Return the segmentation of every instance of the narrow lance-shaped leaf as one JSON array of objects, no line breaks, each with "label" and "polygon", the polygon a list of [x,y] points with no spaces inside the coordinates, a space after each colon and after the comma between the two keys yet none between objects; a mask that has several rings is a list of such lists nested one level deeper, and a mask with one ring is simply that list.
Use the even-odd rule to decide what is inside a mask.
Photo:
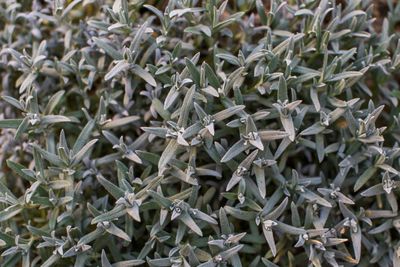
[{"label": "narrow lance-shaped leaf", "polygon": [[118,62],[104,77],[104,78],[106,81],[110,80],[116,76],[117,75],[123,72],[129,68],[130,66],[130,64],[124,60],[120,60],[122,61],[118,61]]},{"label": "narrow lance-shaped leaf", "polygon": [[157,85],[157,83],[151,74],[142,68],[138,65],[134,65],[131,70],[134,74],[138,76],[144,80],[149,84],[154,87],[158,86]]},{"label": "narrow lance-shaped leaf", "polygon": [[361,176],[359,176],[354,186],[354,191],[357,191],[376,173],[377,169],[375,166],[372,166],[363,172]]},{"label": "narrow lance-shaped leaf", "polygon": [[99,139],[95,139],[90,141],[85,145],[73,156],[72,160],[72,164],[75,164],[79,162],[88,154],[91,149],[95,144],[98,140]]},{"label": "narrow lance-shaped leaf", "polygon": [[288,100],[287,86],[286,81],[284,76],[283,75],[279,77],[278,88],[278,99],[283,102],[283,101]]},{"label": "narrow lance-shaped leaf", "polygon": [[168,163],[174,156],[177,150],[179,145],[175,139],[171,139],[173,140],[170,140],[167,146],[164,150],[160,158],[158,163],[158,167],[159,171],[161,171],[165,168]]},{"label": "narrow lance-shaped leaf", "polygon": [[232,159],[238,155],[242,152],[246,150],[249,146],[250,145],[245,145],[244,141],[242,140],[240,140],[234,144],[225,154],[221,160],[221,162],[227,162]]},{"label": "narrow lance-shaped leaf", "polygon": [[93,37],[93,41],[97,44],[96,45],[102,49],[110,56],[115,60],[122,60],[123,58],[122,54],[116,49],[105,41],[99,38],[95,37]]},{"label": "narrow lance-shaped leaf", "polygon": [[23,121],[23,119],[2,119],[4,120],[0,120],[0,129],[9,128],[13,129],[17,129]]}]

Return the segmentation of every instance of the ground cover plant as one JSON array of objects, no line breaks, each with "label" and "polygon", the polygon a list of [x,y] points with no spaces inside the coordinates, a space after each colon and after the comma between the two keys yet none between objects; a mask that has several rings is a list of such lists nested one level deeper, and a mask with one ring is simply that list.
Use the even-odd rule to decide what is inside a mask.
[{"label": "ground cover plant", "polygon": [[399,32],[400,6],[397,1],[339,0],[300,0],[276,1],[246,0],[94,1],[0,0],[0,266],[175,266],[252,266],[400,266],[400,217],[398,213],[400,154],[399,78],[400,56]]}]

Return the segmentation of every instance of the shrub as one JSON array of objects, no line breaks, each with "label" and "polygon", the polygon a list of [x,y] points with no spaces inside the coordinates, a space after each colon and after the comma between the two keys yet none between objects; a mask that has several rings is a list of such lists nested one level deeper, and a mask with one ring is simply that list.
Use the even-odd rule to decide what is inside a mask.
[{"label": "shrub", "polygon": [[400,5],[388,0],[386,13],[376,13],[371,1],[300,0],[278,1],[245,0],[225,1],[210,0],[130,1],[80,1],[0,0],[0,45],[1,107],[0,129],[0,266],[175,266],[253,266],[400,266],[400,219],[398,212],[400,153],[399,79],[400,47],[396,31]]}]

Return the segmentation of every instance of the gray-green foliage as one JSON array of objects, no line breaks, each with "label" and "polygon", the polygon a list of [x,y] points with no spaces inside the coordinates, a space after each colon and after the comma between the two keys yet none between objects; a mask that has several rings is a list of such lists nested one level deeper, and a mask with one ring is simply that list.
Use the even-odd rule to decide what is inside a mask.
[{"label": "gray-green foliage", "polygon": [[207,0],[134,1],[120,0],[76,0],[72,1],[0,0],[0,89],[2,97],[0,104],[0,265],[5,266],[205,266],[400,266],[400,217],[398,213],[400,154],[399,78],[400,56],[399,34],[395,30],[400,14],[400,5],[388,0],[388,16],[382,20],[379,31],[375,30],[372,0],[291,0],[285,1],[237,0],[229,1]]}]

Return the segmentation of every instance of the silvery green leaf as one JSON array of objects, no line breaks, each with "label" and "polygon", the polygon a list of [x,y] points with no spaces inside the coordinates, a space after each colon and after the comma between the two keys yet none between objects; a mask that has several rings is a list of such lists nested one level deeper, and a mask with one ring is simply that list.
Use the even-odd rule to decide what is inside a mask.
[{"label": "silvery green leaf", "polygon": [[379,184],[372,186],[364,191],[360,193],[360,195],[365,197],[369,197],[377,195],[384,194],[385,192],[383,188],[382,184]]},{"label": "silvery green leaf", "polygon": [[164,150],[159,160],[158,164],[158,168],[159,170],[163,170],[169,162],[174,156],[179,146],[179,145],[176,140],[172,139],[173,140],[170,140],[168,144]]},{"label": "silvery green leaf", "polygon": [[208,86],[204,88],[201,88],[201,91],[210,96],[218,98],[219,96],[219,92],[211,86]]},{"label": "silvery green leaf", "polygon": [[291,202],[291,213],[292,225],[296,227],[299,227],[301,224],[300,213],[299,215],[298,209],[295,203],[293,202]]},{"label": "silvery green leaf", "polygon": [[126,212],[133,220],[137,222],[141,222],[141,220],[139,208],[138,204],[135,203],[135,204],[130,207],[128,207],[126,208]]},{"label": "silvery green leaf", "polygon": [[46,115],[42,117],[40,122],[41,122],[42,125],[52,124],[56,123],[71,122],[79,122],[78,120],[74,118],[70,118],[65,116],[59,115]]},{"label": "silvery green leaf", "polygon": [[198,86],[200,86],[200,73],[196,66],[195,65],[190,59],[186,58],[185,57],[185,61],[186,67],[187,67],[190,74],[193,80],[196,84]]},{"label": "silvery green leaf", "polygon": [[316,147],[318,159],[320,163],[324,160],[325,154],[324,139],[324,135],[320,134],[317,134],[316,137]]},{"label": "silvery green leaf", "polygon": [[218,215],[221,231],[222,233],[227,235],[231,233],[232,231],[230,224],[230,223],[227,216],[224,208],[220,208],[219,211],[219,215]]},{"label": "silvery green leaf", "polygon": [[256,177],[257,187],[262,198],[264,199],[266,195],[266,190],[265,175],[264,168],[260,168],[259,166],[254,166],[253,169],[254,173]]},{"label": "silvery green leaf", "polygon": [[171,114],[165,108],[164,110],[164,106],[159,99],[155,98],[152,101],[152,106],[157,112],[164,120],[170,120],[171,116]]},{"label": "silvery green leaf", "polygon": [[196,113],[200,120],[203,120],[207,115],[207,114],[199,104],[195,103],[194,102],[194,106]]},{"label": "silvery green leaf", "polygon": [[[165,66],[161,66],[160,69],[159,67],[155,73],[155,75],[161,75],[165,73],[166,73],[171,70],[171,66],[167,65],[163,65]],[[173,87],[171,88],[176,88],[174,87]],[[176,90],[175,91],[176,93]]]},{"label": "silvery green leaf", "polygon": [[397,216],[397,213],[392,211],[393,210],[373,210],[371,209],[366,211],[367,218],[373,219],[382,218],[392,218]]},{"label": "silvery green leaf", "polygon": [[274,238],[273,233],[271,229],[267,228],[263,225],[262,224],[262,228],[264,236],[273,255],[275,256],[277,252],[277,251]]},{"label": "silvery green leaf", "polygon": [[148,23],[146,20],[139,28],[135,33],[135,35],[130,45],[129,49],[134,52],[138,51],[139,46],[144,34],[145,34],[147,29],[148,29]]},{"label": "silvery green leaf", "polygon": [[305,35],[304,33],[297,33],[292,36],[293,37],[288,38],[275,47],[274,48],[272,51],[273,54],[278,55],[279,55],[285,51],[289,45],[290,42],[296,42],[302,39]]},{"label": "silvery green leaf", "polygon": [[387,164],[381,164],[377,165],[377,167],[388,172],[393,174],[398,175],[400,174],[399,171],[396,170],[396,169],[391,166]]},{"label": "silvery green leaf", "polygon": [[238,66],[241,66],[241,64],[238,58],[230,54],[226,53],[219,53],[215,55],[217,56],[216,57],[220,58],[224,60],[225,60],[231,64]]},{"label": "silvery green leaf", "polygon": [[138,155],[139,159],[141,159],[146,162],[150,162],[149,163],[157,166],[158,162],[159,162],[160,156],[157,155],[153,153],[145,152],[147,151],[136,150],[136,152],[134,152]]},{"label": "silvery green leaf", "polygon": [[101,175],[97,175],[96,177],[99,182],[107,191],[110,194],[117,200],[120,198],[124,197],[124,191],[114,184],[106,179]]},{"label": "silvery green leaf", "polygon": [[288,96],[287,87],[286,81],[284,76],[280,76],[279,78],[278,87],[278,99],[283,102],[283,101],[288,100]]},{"label": "silvery green leaf", "polygon": [[7,160],[6,162],[8,167],[11,169],[20,176],[28,181],[33,182],[35,181],[35,178],[33,178],[30,176],[24,173],[23,169],[25,169],[26,168],[22,165],[16,162],[10,161],[12,160]]},{"label": "silvery green leaf", "polygon": [[312,11],[308,9],[300,9],[296,11],[294,15],[297,16],[314,16],[314,15],[313,11]]},{"label": "silvery green leaf", "polygon": [[100,222],[109,221],[111,221],[120,217],[126,214],[126,210],[124,206],[122,205],[117,205],[115,208],[100,215],[95,217],[91,222],[91,224],[96,224]]},{"label": "silvery green leaf", "polygon": [[199,34],[204,33],[206,36],[211,37],[212,33],[210,28],[202,24],[201,24],[194,26],[185,28],[184,32],[189,33],[201,35]]},{"label": "silvery green leaf", "polygon": [[150,73],[148,72],[138,65],[134,65],[131,69],[131,70],[134,74],[138,76],[144,80],[149,84],[154,87],[158,86],[157,85],[157,83]]},{"label": "silvery green leaf", "polygon": [[220,31],[224,28],[236,22],[239,18],[245,14],[244,12],[239,12],[237,13],[232,15],[227,19],[223,21],[218,23],[213,27],[213,31],[215,32],[219,32]]},{"label": "silvery green leaf", "polygon": [[165,208],[169,209],[173,203],[172,201],[167,198],[166,198],[151,190],[149,190],[148,193],[151,196],[156,200],[156,202]]},{"label": "silvery green leaf", "polygon": [[125,27],[125,29],[129,27],[128,26],[126,23],[122,23],[118,22],[117,23],[111,24],[107,29],[108,31],[113,32],[113,31],[117,32],[119,30],[123,30]]},{"label": "silvery green leaf", "polygon": [[389,220],[380,225],[374,228],[368,232],[368,234],[372,234],[373,235],[381,233],[388,230],[392,227],[392,221]]},{"label": "silvery green leaf", "polygon": [[250,169],[251,165],[256,157],[258,153],[258,150],[255,150],[247,156],[239,165],[239,169],[240,167],[244,167],[246,170]]},{"label": "silvery green leaf", "polygon": [[375,176],[376,171],[378,170],[377,167],[373,166],[371,166],[365,170],[358,178],[354,186],[354,191],[358,191],[374,174]]},{"label": "silvery green leaf", "polygon": [[224,207],[224,208],[226,212],[227,213],[238,219],[246,221],[252,221],[256,217],[256,213],[251,211],[246,211],[238,209],[233,207],[227,206]]},{"label": "silvery green leaf", "polygon": [[143,163],[139,156],[134,152],[133,151],[129,151],[123,155],[123,156],[121,157],[126,158],[130,160],[139,164],[142,164]]},{"label": "silvery green leaf", "polygon": [[54,254],[50,256],[41,266],[42,267],[49,267],[54,266],[55,263],[60,260],[61,256],[58,254]]},{"label": "silvery green leaf", "polygon": [[36,177],[44,182],[45,173],[44,170],[44,163],[40,153],[39,152],[37,148],[33,147],[33,154],[35,166],[36,173],[37,171]]},{"label": "silvery green leaf", "polygon": [[61,18],[63,18],[77,5],[81,2],[83,1],[81,0],[75,0],[71,2],[70,2],[67,6],[63,11],[61,15]]},{"label": "silvery green leaf", "polygon": [[219,112],[214,114],[213,117],[217,122],[221,121],[230,117],[238,113],[244,109],[246,107],[243,105],[236,105],[238,106],[233,106]]},{"label": "silvery green leaf", "polygon": [[106,227],[105,230],[109,233],[116,236],[129,242],[131,242],[131,238],[123,231],[117,227],[112,223],[110,223],[109,227]]},{"label": "silvery green leaf", "polygon": [[138,266],[142,266],[145,262],[144,260],[134,259],[133,260],[129,260],[121,261],[117,262],[112,265],[114,267],[125,267]]},{"label": "silvery green leaf", "polygon": [[225,240],[221,239],[216,239],[218,240],[214,240],[208,241],[208,245],[211,245],[216,246],[222,249],[225,247]]},{"label": "silvery green leaf", "polygon": [[150,266],[158,267],[167,266],[171,266],[171,263],[170,258],[163,258],[153,259],[147,258],[147,262],[151,265]]},{"label": "silvery green leaf", "polygon": [[362,75],[363,75],[363,73],[358,71],[346,71],[332,76],[331,78],[326,81],[330,82],[339,81],[343,79],[354,78],[354,77],[358,77]]},{"label": "silvery green leaf", "polygon": [[139,254],[137,258],[140,259],[141,259],[145,258],[147,254],[151,251],[153,246],[154,246],[155,241],[152,237],[151,239],[147,241],[142,249]]},{"label": "silvery green leaf", "polygon": [[17,51],[11,48],[7,48],[9,49],[6,49],[6,52],[12,55],[13,58],[18,61],[21,65],[25,65],[26,67],[30,68],[30,62],[24,56],[24,55]]},{"label": "silvery green leaf", "polygon": [[95,230],[84,236],[80,239],[79,240],[77,244],[78,246],[81,245],[88,244],[97,239],[104,233],[104,230],[100,228],[96,228]]},{"label": "silvery green leaf", "polygon": [[315,193],[305,188],[304,188],[303,192],[300,192],[301,196],[302,196],[306,199],[310,201],[314,201],[319,204],[325,207],[332,207],[332,204],[328,201],[325,199],[321,197]]},{"label": "silvery green leaf", "polygon": [[224,156],[222,157],[221,162],[227,162],[229,161],[238,155],[242,152],[249,148],[249,145],[246,145],[243,139],[240,140],[230,147],[230,149],[226,152]]},{"label": "silvery green leaf", "polygon": [[107,257],[107,253],[106,255],[104,248],[101,253],[101,261],[102,267],[112,267],[112,266]]},{"label": "silvery green leaf", "polygon": [[231,73],[225,81],[224,84],[223,93],[224,95],[228,95],[232,88],[238,88],[243,84],[244,80],[244,74],[245,69],[244,67],[240,67]]},{"label": "silvery green leaf", "polygon": [[164,176],[160,175],[160,176],[151,177],[150,181],[146,180],[146,186],[138,192],[136,194],[136,199],[140,199],[144,197],[144,195],[146,195],[148,191],[149,190],[153,189],[158,186],[161,182],[163,180]]},{"label": "silvery green leaf", "polygon": [[0,182],[0,192],[1,194],[6,196],[7,200],[14,202],[13,203],[13,204],[17,204],[18,202],[17,198],[15,196],[7,187],[4,183]]},{"label": "silvery green leaf", "polygon": [[169,90],[168,94],[165,99],[164,104],[164,109],[166,110],[170,108],[177,100],[180,94],[178,90],[174,87],[173,87]]},{"label": "silvery green leaf", "polygon": [[166,138],[168,131],[168,129],[167,128],[155,127],[141,127],[142,130],[146,132],[162,138]]},{"label": "silvery green leaf", "polygon": [[145,8],[150,10],[151,11],[158,17],[160,21],[163,21],[163,18],[164,16],[162,12],[153,6],[149,5],[145,4],[147,5],[143,5],[144,8],[145,6]]},{"label": "silvery green leaf", "polygon": [[93,41],[97,44],[96,45],[102,49],[110,56],[115,60],[122,60],[123,58],[122,54],[116,49],[105,41],[99,38],[95,37],[93,37]]},{"label": "silvery green leaf", "polygon": [[80,133],[76,140],[72,149],[73,152],[76,153],[86,144],[89,139],[93,129],[95,125],[95,121],[90,119]]},{"label": "silvery green leaf", "polygon": [[179,217],[179,221],[180,220],[189,228],[198,235],[201,236],[203,236],[203,234],[200,228],[199,227],[192,218],[187,212],[183,212]]},{"label": "silvery green leaf", "polygon": [[106,81],[110,80],[116,76],[117,75],[129,69],[129,68],[131,64],[127,62],[124,60],[119,60],[116,65],[104,76],[104,78]]},{"label": "silvery green leaf", "polygon": [[49,114],[53,113],[54,110],[60,102],[66,91],[62,90],[53,95],[49,100],[48,104],[46,106],[44,114]]},{"label": "silvery green leaf", "polygon": [[311,135],[316,135],[320,133],[326,129],[326,127],[319,122],[316,123],[307,128],[301,132],[300,131],[300,135],[304,136]]},{"label": "silvery green leaf", "polygon": [[207,63],[203,63],[205,68],[205,73],[208,81],[211,86],[215,89],[216,89],[220,88],[220,84],[219,80],[214,71]]},{"label": "silvery green leaf", "polygon": [[218,224],[218,222],[213,218],[207,214],[197,209],[191,209],[192,216],[197,219],[207,222],[211,224]]},{"label": "silvery green leaf", "polygon": [[282,116],[281,114],[280,120],[281,118],[281,122],[285,130],[288,134],[288,138],[293,142],[295,139],[296,134],[292,117],[290,115],[288,116]]},{"label": "silvery green leaf", "polygon": [[8,103],[12,105],[18,109],[22,111],[25,109],[21,102],[18,100],[10,96],[2,96],[3,100],[4,100]]},{"label": "silvery green leaf", "polygon": [[77,152],[76,153],[72,158],[72,165],[76,164],[82,160],[90,151],[96,143],[98,140],[99,139],[95,139],[90,141],[85,145]]},{"label": "silvery green leaf", "polygon": [[203,263],[199,265],[197,266],[199,267],[216,267],[217,265],[218,264],[212,261],[208,261]]},{"label": "silvery green leaf", "polygon": [[265,214],[265,209],[262,214],[267,216],[265,218],[269,220],[276,220],[282,215],[286,208],[288,202],[288,198],[287,197],[279,204],[280,205],[273,210],[273,211],[266,213]]},{"label": "silvery green leaf", "polygon": [[229,191],[243,179],[243,177],[238,175],[235,173],[234,173],[228,183],[226,189],[226,191]]},{"label": "silvery green leaf", "polygon": [[20,213],[23,209],[22,208],[19,204],[15,204],[15,205],[10,206],[0,211],[0,222],[3,222],[8,220]]},{"label": "silvery green leaf", "polygon": [[114,119],[113,120],[106,123],[101,127],[104,129],[110,129],[122,126],[139,120],[141,118],[137,116],[129,116],[127,117],[126,117]]},{"label": "silvery green leaf", "polygon": [[[17,129],[25,119],[4,119],[0,120],[0,129],[8,128]],[[27,122],[27,119],[26,120]]]},{"label": "silvery green leaf", "polygon": [[306,232],[306,230],[286,224],[280,221],[276,221],[277,224],[273,228],[284,233],[294,235],[298,235],[305,234]]},{"label": "silvery green leaf", "polygon": [[189,113],[190,112],[193,101],[193,99],[195,92],[195,88],[193,85],[188,91],[185,96],[181,107],[180,115],[178,121],[178,126],[185,128],[188,123],[188,119]]},{"label": "silvery green leaf", "polygon": [[[19,124],[16,128],[17,128],[16,132],[15,133],[15,139],[19,139],[19,138],[22,134],[26,132],[29,126],[29,117],[25,117]],[[9,120],[3,120],[3,123],[0,120],[0,129],[2,125],[3,124],[4,128],[8,127],[13,126],[13,122],[15,125],[16,121],[16,120],[11,121]]]},{"label": "silvery green leaf", "polygon": [[220,253],[221,257],[225,260],[230,259],[232,256],[237,255],[238,255],[238,252],[242,249],[244,245],[237,245],[224,251]]},{"label": "silvery green leaf", "polygon": [[361,258],[361,248],[362,242],[361,244],[362,235],[361,230],[356,231],[358,232],[351,231],[350,237],[351,235],[352,244],[354,252],[356,262],[359,262]]},{"label": "silvery green leaf", "polygon": [[310,90],[310,96],[311,98],[316,111],[318,111],[319,112],[321,108],[321,103],[320,105],[319,97],[317,91],[317,89],[313,87]]},{"label": "silvery green leaf", "polygon": [[169,15],[170,18],[183,16],[184,14],[189,13],[193,13],[200,12],[204,11],[204,8],[200,8],[192,7],[194,8],[190,8],[176,9],[170,12]]},{"label": "silvery green leaf", "polygon": [[258,134],[263,141],[270,141],[282,139],[290,135],[285,131],[273,130],[261,130],[263,131],[258,131]]},{"label": "silvery green leaf", "polygon": [[193,185],[198,185],[198,183],[197,179],[192,177],[183,171],[178,168],[174,166],[171,166],[171,174],[175,177],[181,180],[186,183]]}]

